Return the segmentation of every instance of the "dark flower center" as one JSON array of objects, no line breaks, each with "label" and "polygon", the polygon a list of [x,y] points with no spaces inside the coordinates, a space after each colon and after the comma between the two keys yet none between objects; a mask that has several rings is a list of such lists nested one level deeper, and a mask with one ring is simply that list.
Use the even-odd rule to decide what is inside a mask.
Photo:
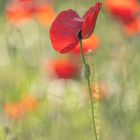
[{"label": "dark flower center", "polygon": [[82,39],[82,33],[81,29],[78,33],[78,38],[81,39]]}]

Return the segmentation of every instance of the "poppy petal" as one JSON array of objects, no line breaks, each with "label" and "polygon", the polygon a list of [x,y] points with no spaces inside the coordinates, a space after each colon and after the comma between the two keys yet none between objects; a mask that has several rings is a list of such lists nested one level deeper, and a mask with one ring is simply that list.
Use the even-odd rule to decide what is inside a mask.
[{"label": "poppy petal", "polygon": [[82,20],[80,16],[74,11],[71,8],[70,10],[64,11],[63,11],[57,16],[52,25],[50,31],[50,36],[52,44],[54,48],[55,49],[59,52],[61,53],[65,53],[69,51],[75,47],[78,44],[79,40],[77,35],[78,33],[81,29],[82,24]]},{"label": "poppy petal", "polygon": [[96,3],[96,5],[95,6],[90,8],[84,15],[83,18],[84,20],[82,26],[82,35],[83,39],[85,39],[89,37],[90,37],[94,30],[96,22],[97,17],[99,12],[102,5],[102,3]]}]

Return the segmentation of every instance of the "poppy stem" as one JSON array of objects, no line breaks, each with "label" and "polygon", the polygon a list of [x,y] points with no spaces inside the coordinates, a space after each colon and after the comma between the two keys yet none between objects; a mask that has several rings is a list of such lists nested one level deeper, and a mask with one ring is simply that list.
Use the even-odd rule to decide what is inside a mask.
[{"label": "poppy stem", "polygon": [[96,125],[95,122],[96,124],[95,119],[95,115],[94,106],[92,93],[90,79],[90,69],[88,64],[85,58],[82,45],[82,39],[80,39],[80,49],[82,57],[82,60],[84,65],[85,73],[85,77],[87,81],[89,93],[90,95],[90,100],[92,115],[92,123],[95,135],[95,140],[98,140],[97,133]]}]

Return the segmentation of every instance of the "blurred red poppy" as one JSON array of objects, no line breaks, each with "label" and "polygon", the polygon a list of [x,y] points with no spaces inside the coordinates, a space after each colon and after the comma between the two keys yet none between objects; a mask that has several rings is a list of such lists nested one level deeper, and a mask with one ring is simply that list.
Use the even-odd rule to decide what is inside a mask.
[{"label": "blurred red poppy", "polygon": [[49,67],[54,74],[59,78],[64,79],[72,79],[77,77],[79,73],[79,68],[78,64],[74,61],[71,60],[67,58],[63,59],[65,58],[61,59],[57,59],[50,62]]},{"label": "blurred red poppy", "polygon": [[94,30],[97,16],[98,16],[98,14],[102,5],[101,3],[96,3],[96,5],[95,6],[90,8],[84,15],[85,16],[81,17],[77,14],[77,12],[72,10],[72,9],[64,11],[63,11],[57,16],[52,25],[50,31],[50,35],[51,41],[53,46],[58,52],[63,53],[69,52],[71,50],[78,44],[79,40],[79,38],[81,39],[85,39],[89,37],[90,37]]},{"label": "blurred red poppy", "polygon": [[130,36],[140,33],[140,6],[138,0],[106,0],[106,9],[116,18],[123,23],[124,27],[124,30],[127,35]]},{"label": "blurred red poppy", "polygon": [[24,98],[20,101],[15,103],[6,103],[4,106],[4,111],[7,116],[13,119],[17,119],[20,120],[24,117],[26,113],[33,111],[36,107],[37,103],[37,100],[34,98],[36,97],[34,97],[30,95],[31,96],[28,96]]},{"label": "blurred red poppy", "polygon": [[8,20],[9,21],[13,24],[19,23],[18,22],[26,19],[31,18],[34,11],[33,4],[32,0],[13,0],[15,1],[10,1],[7,3],[6,12],[6,16]]},{"label": "blurred red poppy", "polygon": [[111,11],[111,14],[121,21],[126,24],[131,22],[135,20],[137,15],[137,13],[139,9],[139,5],[137,1],[138,0],[106,0],[106,8],[110,13]]},{"label": "blurred red poppy", "polygon": [[51,5],[46,3],[47,2],[40,2],[38,3],[32,0],[9,0],[7,4],[6,10],[6,14],[8,21],[9,21],[13,24],[16,24],[20,22],[21,21],[25,21],[27,19],[32,18],[34,17],[41,25],[46,26],[51,25],[51,24],[55,17],[55,12]]},{"label": "blurred red poppy", "polygon": [[[83,40],[83,52],[85,53],[90,52],[94,52],[99,46],[100,42],[98,37],[94,35],[93,34],[90,38]],[[76,46],[71,52],[75,54],[81,54],[80,49],[80,44],[79,42],[77,46],[76,44]]]},{"label": "blurred red poppy", "polygon": [[25,113],[24,111],[19,103],[6,103],[4,107],[4,111],[6,115],[10,118],[14,119],[18,119],[18,120],[23,118],[23,117]]},{"label": "blurred red poppy", "polygon": [[138,35],[136,34],[140,33],[140,19],[136,19],[136,20],[129,24],[124,25],[124,29],[125,33],[129,36]]},{"label": "blurred red poppy", "polygon": [[29,112],[33,111],[36,107],[37,105],[37,101],[35,97],[30,95],[31,96],[27,96],[22,99],[21,103],[20,103],[25,112]]},{"label": "blurred red poppy", "polygon": [[54,10],[51,6],[44,4],[40,5],[37,5],[35,8],[35,14],[36,18],[39,22],[40,23],[44,26],[46,26],[51,25],[51,24],[55,17],[55,11]]}]

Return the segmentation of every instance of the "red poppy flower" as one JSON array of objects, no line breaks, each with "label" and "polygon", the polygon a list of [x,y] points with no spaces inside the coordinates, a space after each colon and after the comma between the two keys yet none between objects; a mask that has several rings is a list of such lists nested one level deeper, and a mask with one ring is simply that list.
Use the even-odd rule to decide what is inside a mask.
[{"label": "red poppy flower", "polygon": [[[83,47],[82,45],[83,49],[84,54],[85,53],[90,52],[94,52],[96,48],[97,49],[99,47],[100,41],[98,37],[94,35],[93,34],[90,38],[83,40]],[[76,44],[76,46],[71,52],[74,54],[81,54],[80,49],[80,44],[79,42],[77,46]]]},{"label": "red poppy flower", "polygon": [[[50,65],[49,65],[51,72],[53,72],[58,78],[65,79],[69,79],[76,78],[78,76],[79,72],[79,67],[77,63],[69,59],[66,58],[64,59],[65,58],[51,61]],[[47,68],[48,70],[48,67]]]},{"label": "red poppy flower", "polygon": [[137,1],[138,0],[107,0],[106,3],[106,8],[110,13],[111,11],[111,14],[121,21],[126,24],[132,22],[136,19],[138,10],[139,10],[139,5]]},{"label": "red poppy flower", "polygon": [[58,52],[63,53],[69,52],[71,50],[78,44],[79,40],[79,38],[85,39],[89,37],[90,37],[94,30],[97,17],[99,12],[102,5],[101,3],[96,3],[96,5],[95,6],[90,8],[84,15],[85,16],[81,17],[77,14],[77,12],[72,10],[72,9],[64,11],[63,11],[57,16],[52,25],[50,31],[50,35],[51,41],[53,46]]}]

